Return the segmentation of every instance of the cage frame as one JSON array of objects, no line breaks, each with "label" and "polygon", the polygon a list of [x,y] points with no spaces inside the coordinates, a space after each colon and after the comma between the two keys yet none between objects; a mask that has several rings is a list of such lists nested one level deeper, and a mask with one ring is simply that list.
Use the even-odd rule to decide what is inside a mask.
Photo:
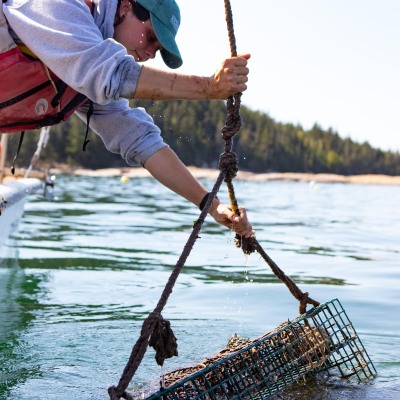
[{"label": "cage frame", "polygon": [[[279,325],[275,330],[251,341],[248,345],[195,372],[183,377],[168,387],[163,388],[147,397],[146,400],[232,400],[236,399],[247,400],[267,400],[287,389],[294,383],[299,381],[309,374],[317,374],[325,372],[334,376],[333,368],[343,378],[355,379],[360,383],[376,378],[377,372],[360,339],[339,300],[333,299],[314,308],[292,320]],[[308,344],[310,336],[315,338],[310,342],[317,343],[313,348]]]}]

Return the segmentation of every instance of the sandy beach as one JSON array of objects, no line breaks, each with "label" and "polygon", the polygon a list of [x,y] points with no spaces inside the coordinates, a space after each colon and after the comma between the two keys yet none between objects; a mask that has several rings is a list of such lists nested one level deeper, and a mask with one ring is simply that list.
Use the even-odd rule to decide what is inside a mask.
[{"label": "sandy beach", "polygon": [[[332,174],[291,173],[255,173],[239,171],[235,179],[240,180],[247,180],[263,182],[274,181],[290,181],[324,183],[345,183],[360,184],[393,185],[400,185],[400,176],[374,175],[375,174],[363,175],[354,175],[348,176]],[[152,177],[145,168],[109,168],[107,169],[90,170],[84,169],[76,169],[69,172],[75,175],[94,176],[115,176],[120,177],[124,176],[129,178]],[[192,174],[199,179],[216,179],[219,173],[218,169],[209,169],[193,167],[188,167]],[[52,170],[52,173],[57,173],[57,170]]]}]

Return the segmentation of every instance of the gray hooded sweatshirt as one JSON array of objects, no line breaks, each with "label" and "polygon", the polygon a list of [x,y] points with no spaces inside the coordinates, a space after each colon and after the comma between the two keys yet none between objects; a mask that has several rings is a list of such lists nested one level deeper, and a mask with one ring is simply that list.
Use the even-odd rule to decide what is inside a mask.
[{"label": "gray hooded sweatshirt", "polygon": [[[2,7],[11,30],[10,32],[14,39],[23,43],[46,65],[61,79],[75,90],[85,95],[94,102],[94,111],[90,121],[90,126],[101,138],[109,151],[120,154],[130,166],[142,165],[153,154],[166,146],[160,135],[160,130],[154,123],[152,118],[141,108],[130,108],[128,98],[132,98],[135,91],[141,67],[127,52],[125,48],[113,39],[114,29],[113,23],[118,0],[92,0],[95,5],[93,16],[83,0],[8,0]],[[84,105],[75,113],[85,121],[88,106]]]}]

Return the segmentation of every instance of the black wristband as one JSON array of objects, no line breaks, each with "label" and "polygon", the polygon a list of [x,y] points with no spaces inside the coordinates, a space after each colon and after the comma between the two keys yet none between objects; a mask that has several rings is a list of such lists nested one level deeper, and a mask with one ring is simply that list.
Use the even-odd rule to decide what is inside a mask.
[{"label": "black wristband", "polygon": [[[207,202],[209,197],[211,194],[210,192],[206,194],[201,201],[199,205],[199,209],[202,211],[204,208]],[[218,197],[216,196],[213,198],[218,200]]]},{"label": "black wristband", "polygon": [[[211,193],[209,191],[203,198],[200,203],[199,206],[200,211],[203,211],[203,209],[206,205],[207,201],[210,196]],[[218,196],[216,196],[213,198],[218,200]]]},{"label": "black wristband", "polygon": [[199,205],[199,209],[202,211],[204,208],[206,204],[211,193],[209,191],[203,198],[200,203]]}]

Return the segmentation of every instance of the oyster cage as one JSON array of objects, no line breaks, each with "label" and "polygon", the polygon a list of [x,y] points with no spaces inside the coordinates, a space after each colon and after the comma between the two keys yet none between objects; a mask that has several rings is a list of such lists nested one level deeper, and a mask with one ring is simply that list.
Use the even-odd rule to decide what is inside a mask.
[{"label": "oyster cage", "polygon": [[335,299],[314,308],[291,321],[281,324],[273,331],[253,340],[232,338],[225,349],[196,366],[182,369],[169,373],[164,376],[167,387],[149,396],[146,400],[185,400],[202,399],[206,400],[245,399],[268,399],[286,389],[308,374],[326,372],[330,374],[333,369],[343,378],[353,377],[360,382],[370,381],[377,373],[362,343],[339,301]]}]

